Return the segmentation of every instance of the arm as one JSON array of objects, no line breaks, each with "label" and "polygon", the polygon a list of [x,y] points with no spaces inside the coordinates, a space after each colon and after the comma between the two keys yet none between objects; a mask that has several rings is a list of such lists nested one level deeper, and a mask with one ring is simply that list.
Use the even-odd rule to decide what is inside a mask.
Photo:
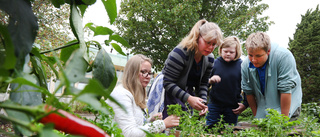
[{"label": "arm", "polygon": [[279,57],[279,63],[278,69],[279,67],[278,74],[278,85],[277,87],[280,93],[280,98],[281,114],[283,114],[287,116],[289,116],[289,115],[291,104],[292,89],[296,87],[297,85],[297,83],[296,78],[299,77],[299,74],[296,74],[296,65],[295,60],[293,56],[290,52],[291,51],[287,51],[286,54],[280,54],[283,55]]},{"label": "arm", "polygon": [[171,95],[174,97],[179,98],[182,102],[186,102],[190,95],[182,89],[181,88],[178,84],[180,77],[183,77],[181,73],[183,73],[184,69],[187,69],[186,66],[187,61],[186,63],[187,58],[186,54],[184,50],[176,47],[170,52],[168,57],[166,61],[165,62],[165,66],[162,71],[164,76],[163,80],[163,84],[166,93]]},{"label": "arm", "polygon": [[[163,120],[158,120],[154,121],[152,125],[150,123],[143,125],[143,122],[145,118],[143,113],[141,109],[137,106],[134,104],[134,100],[132,94],[128,91],[124,91],[116,89],[111,93],[111,96],[121,104],[122,104],[125,109],[124,111],[120,106],[119,106],[113,102],[112,102],[108,100],[107,102],[113,109],[115,114],[114,118],[115,120],[118,124],[119,128],[121,128],[124,136],[133,136],[131,137],[138,136],[146,136],[145,132],[142,130],[145,130],[153,133],[162,131],[166,128],[165,124]],[[141,110],[141,114],[140,114],[136,112],[140,112]]]},{"label": "arm", "polygon": [[281,107],[281,114],[283,114],[287,116],[289,116],[289,114],[291,103],[291,94],[287,93],[281,93],[280,101]]},{"label": "arm", "polygon": [[255,97],[254,95],[247,95],[247,100],[251,109],[252,109],[253,115],[256,116],[257,110],[257,106],[256,102]]}]

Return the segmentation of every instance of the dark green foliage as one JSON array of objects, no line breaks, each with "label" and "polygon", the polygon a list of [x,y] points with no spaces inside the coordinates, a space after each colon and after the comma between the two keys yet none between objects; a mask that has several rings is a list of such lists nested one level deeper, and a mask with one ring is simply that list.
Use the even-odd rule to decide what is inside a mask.
[{"label": "dark green foliage", "polygon": [[317,103],[313,102],[305,104],[302,104],[302,113],[303,113],[308,116],[310,116],[314,118],[317,118],[319,123],[320,121],[320,107]]},{"label": "dark green foliage", "polygon": [[95,110],[95,109],[90,106],[87,106],[82,109],[85,111],[87,111],[94,114],[95,115],[95,119],[93,120],[89,119],[85,119],[88,121],[96,125],[105,131],[109,134],[111,135],[112,133],[114,136],[115,137],[123,137],[122,132],[122,130],[117,126],[118,124],[114,122],[114,116],[115,114],[113,110],[105,101],[106,100],[101,99],[100,102],[101,103],[103,107],[107,108],[109,112],[109,114],[103,113],[100,111]]},{"label": "dark green foliage", "polygon": [[239,113],[238,121],[250,121],[254,119],[254,117],[252,111],[250,107],[248,107],[248,108],[244,110],[240,115]]},{"label": "dark green foliage", "polygon": [[300,73],[303,93],[303,102],[307,103],[310,102],[320,102],[320,96],[319,92],[320,84],[320,17],[319,4],[315,10],[309,9],[306,14],[302,16],[301,23],[297,24],[297,28],[295,33],[293,39],[290,39],[289,44],[289,49],[293,54],[296,60],[298,72]]},{"label": "dark green foliage", "polygon": [[179,104],[175,104],[173,105],[174,104],[166,106],[168,107],[167,112],[168,115],[171,115],[182,116],[183,112],[181,108],[181,105]]},{"label": "dark green foliage", "polygon": [[266,116],[266,118],[260,119],[254,119],[252,122],[252,124],[257,126],[257,128],[252,128],[245,130],[241,131],[236,135],[241,136],[255,136],[266,137],[275,136],[279,137],[286,136],[291,132],[297,132],[293,130],[293,127],[301,123],[298,121],[289,121],[289,117],[285,116],[277,111],[273,109],[267,109],[269,115]]},{"label": "dark green foliage", "polygon": [[[154,66],[156,70],[161,70],[169,52],[186,36],[196,22],[201,19],[205,19],[209,21],[217,23],[220,27],[225,36],[232,36],[230,35],[238,36],[241,40],[245,40],[248,35],[256,31],[268,31],[268,25],[274,23],[267,21],[269,17],[264,17],[260,16],[264,10],[268,8],[268,4],[257,4],[262,0],[241,0],[237,1],[205,0],[165,0],[167,1],[159,0],[136,0],[134,1],[123,1],[121,5],[121,9],[119,18],[117,18],[116,23],[118,29],[121,36],[128,40],[131,50],[132,54],[138,54],[138,53],[146,55],[154,60]],[[217,56],[216,49],[215,51],[215,56]]]},{"label": "dark green foliage", "polygon": [[[25,56],[30,53],[34,41],[37,34],[38,26],[37,20],[31,8],[31,3],[27,1],[21,0],[12,0],[8,1],[4,0],[1,0],[0,3],[1,3],[0,8],[8,14],[10,15],[10,19],[7,28],[11,38],[14,49],[15,55],[17,58],[17,62],[11,62],[12,64],[16,63],[15,65],[17,69],[21,71],[25,62]],[[9,47],[4,46],[5,50]],[[0,32],[1,36],[3,32]],[[9,43],[4,43],[7,44]]]}]

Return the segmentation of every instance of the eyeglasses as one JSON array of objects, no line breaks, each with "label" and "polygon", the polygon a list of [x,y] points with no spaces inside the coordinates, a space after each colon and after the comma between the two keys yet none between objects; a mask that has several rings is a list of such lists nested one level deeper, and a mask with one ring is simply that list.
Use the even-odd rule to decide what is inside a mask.
[{"label": "eyeglasses", "polygon": [[140,72],[141,72],[143,77],[153,76],[155,74],[153,72],[149,72],[145,70],[141,70]]},{"label": "eyeglasses", "polygon": [[208,46],[213,46],[215,49],[217,47],[216,43],[209,41],[211,42],[206,41],[202,36],[201,34],[200,36],[202,39],[207,45],[206,46],[210,45]]}]

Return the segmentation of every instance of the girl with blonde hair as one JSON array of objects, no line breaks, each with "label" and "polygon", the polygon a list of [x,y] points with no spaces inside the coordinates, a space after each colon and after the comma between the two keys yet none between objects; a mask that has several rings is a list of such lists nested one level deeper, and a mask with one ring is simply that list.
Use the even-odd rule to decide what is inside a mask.
[{"label": "girl with blonde hair", "polygon": [[237,125],[238,115],[248,107],[248,103],[244,95],[244,100],[241,94],[241,66],[242,60],[239,58],[242,54],[242,50],[240,42],[238,38],[234,36],[224,38],[223,44],[219,48],[218,52],[220,56],[215,60],[211,76],[213,76],[209,80],[209,84],[212,84],[211,90],[209,94],[209,100],[208,106],[209,112],[207,115],[207,124],[209,129],[213,127],[217,123],[221,120],[221,115],[223,115],[223,122],[225,123]]},{"label": "girl with blonde hair", "polygon": [[143,55],[139,54],[130,58],[125,66],[122,80],[122,84],[117,86],[110,95],[124,107],[124,109],[120,106],[113,102],[111,102],[108,98],[107,103],[112,107],[115,114],[114,118],[118,125],[122,130],[122,134],[126,137],[141,137],[146,136],[145,130],[152,133],[157,133],[161,132],[167,128],[179,125],[179,117],[171,115],[162,121],[162,114],[157,114],[147,119],[146,107],[146,93],[145,89],[148,84],[153,73],[151,72],[152,60]]}]

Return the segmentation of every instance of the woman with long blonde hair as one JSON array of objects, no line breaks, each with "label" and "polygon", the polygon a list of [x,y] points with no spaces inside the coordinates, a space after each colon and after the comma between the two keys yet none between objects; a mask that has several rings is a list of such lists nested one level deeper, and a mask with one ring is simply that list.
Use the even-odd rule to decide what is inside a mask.
[{"label": "woman with long blonde hair", "polygon": [[162,114],[160,113],[155,115],[150,118],[147,118],[146,107],[146,87],[150,81],[151,76],[153,73],[151,72],[152,60],[143,55],[139,54],[130,58],[125,66],[122,80],[122,84],[117,86],[112,92],[110,96],[111,96],[122,105],[123,105],[124,109],[120,106],[113,102],[107,99],[107,103],[112,107],[115,114],[114,118],[118,125],[122,130],[122,134],[126,137],[140,137],[146,136],[145,130],[152,133],[159,133],[167,128],[179,125],[179,117],[175,116],[170,116],[163,120],[162,120]]},{"label": "woman with long blonde hair", "polygon": [[[207,99],[208,86],[208,81],[213,66],[214,58],[212,53],[215,48],[222,44],[223,36],[221,31],[218,25],[212,22],[209,22],[204,19],[197,22],[193,27],[189,33],[169,54],[164,67],[162,70],[163,77],[158,78],[163,78],[163,87],[165,90],[163,105],[161,105],[165,107],[160,107],[164,118],[168,116],[167,113],[167,105],[174,104],[180,104],[185,111],[189,109],[195,109],[200,111],[200,115],[203,115],[207,112],[208,108],[205,103]],[[149,97],[148,104],[148,109],[154,111],[154,108],[151,106],[158,106],[153,104],[152,103],[152,97]],[[161,85],[162,83],[152,84],[155,85]],[[186,106],[185,103],[188,103],[190,107]],[[150,91],[150,95],[155,92]]]}]

